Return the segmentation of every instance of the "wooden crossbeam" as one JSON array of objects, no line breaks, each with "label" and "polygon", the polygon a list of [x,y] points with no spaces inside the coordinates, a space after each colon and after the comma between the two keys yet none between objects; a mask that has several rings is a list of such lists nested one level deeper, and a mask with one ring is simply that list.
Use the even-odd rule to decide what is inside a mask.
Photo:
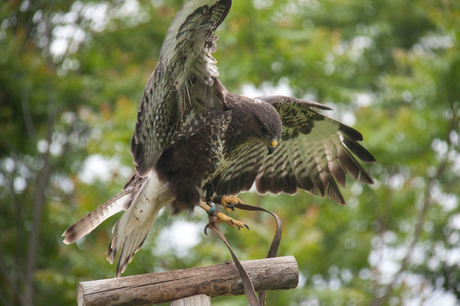
[{"label": "wooden crossbeam", "polygon": [[[144,274],[117,278],[80,282],[77,287],[77,297],[78,305],[94,306],[111,305],[150,305],[168,302],[202,294],[212,297],[230,295],[240,295],[244,294],[243,284],[236,268],[231,260],[218,265],[165,272]],[[286,289],[291,289],[297,286],[299,275],[297,263],[293,256],[280,257],[246,261],[241,262],[248,273],[254,285],[255,291]]]}]

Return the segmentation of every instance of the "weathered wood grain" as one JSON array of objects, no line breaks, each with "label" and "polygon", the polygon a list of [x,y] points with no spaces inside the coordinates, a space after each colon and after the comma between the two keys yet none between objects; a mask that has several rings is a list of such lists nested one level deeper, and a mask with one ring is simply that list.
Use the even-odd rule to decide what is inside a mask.
[{"label": "weathered wood grain", "polygon": [[211,306],[211,300],[209,296],[202,294],[201,295],[193,296],[174,301],[170,302],[170,306]]}]

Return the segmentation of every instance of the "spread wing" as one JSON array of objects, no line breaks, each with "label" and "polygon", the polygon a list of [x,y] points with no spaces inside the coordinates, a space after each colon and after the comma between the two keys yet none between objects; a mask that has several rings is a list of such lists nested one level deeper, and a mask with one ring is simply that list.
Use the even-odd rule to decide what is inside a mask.
[{"label": "spread wing", "polygon": [[371,163],[375,161],[374,157],[364,148],[358,142],[362,140],[362,135],[354,129],[318,113],[314,109],[329,109],[317,103],[280,96],[273,97],[261,97],[255,98],[270,103],[277,109],[283,124],[283,132],[281,141],[272,155],[267,155],[265,145],[248,146],[217,179],[214,183],[217,194],[233,195],[250,189],[254,182],[258,192],[264,194],[268,192],[276,194],[283,192],[289,194],[295,194],[298,188],[305,190],[313,195],[322,197],[326,195],[340,204],[346,203],[336,182],[344,187],[347,173],[355,179],[367,184],[373,184],[372,179],[355,158],[353,154],[363,161]]},{"label": "spread wing", "polygon": [[133,154],[137,172],[143,177],[155,165],[165,148],[169,147],[179,137],[190,137],[194,130],[191,126],[206,109],[213,108],[226,109],[225,94],[225,88],[217,79],[218,74],[215,59],[210,54],[216,50],[216,42],[218,38],[214,31],[227,15],[231,5],[231,0],[189,0],[183,6],[171,24],[162,47],[159,61],[145,88],[138,112],[135,132],[131,142],[131,153]]}]

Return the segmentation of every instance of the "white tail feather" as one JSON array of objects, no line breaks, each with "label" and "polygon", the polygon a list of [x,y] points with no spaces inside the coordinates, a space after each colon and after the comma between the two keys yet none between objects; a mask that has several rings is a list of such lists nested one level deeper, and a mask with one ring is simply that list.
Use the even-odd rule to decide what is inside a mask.
[{"label": "white tail feather", "polygon": [[151,171],[146,179],[143,183],[131,204],[115,225],[113,230],[114,236],[112,241],[107,251],[107,259],[112,265],[119,249],[120,253],[115,277],[119,277],[125,270],[128,264],[132,259],[135,253],[139,250],[146,238],[161,208],[173,200],[167,183],[160,181],[155,173]]}]

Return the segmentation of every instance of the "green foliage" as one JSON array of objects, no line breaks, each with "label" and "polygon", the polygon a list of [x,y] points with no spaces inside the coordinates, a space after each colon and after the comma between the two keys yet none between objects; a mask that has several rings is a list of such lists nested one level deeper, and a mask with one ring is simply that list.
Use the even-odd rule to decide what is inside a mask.
[{"label": "green foliage", "polygon": [[[460,142],[459,137],[460,97],[460,7],[456,1],[359,1],[355,0],[321,1],[234,1],[231,12],[218,30],[220,38],[216,54],[221,80],[231,92],[240,93],[248,83],[263,91],[284,84],[292,90],[293,95],[325,103],[334,108],[330,115],[354,126],[364,135],[364,144],[377,159],[377,164],[365,166],[375,180],[374,186],[364,186],[349,179],[344,195],[348,205],[339,206],[327,199],[319,199],[300,191],[295,195],[261,196],[251,192],[241,195],[247,203],[259,205],[277,213],[283,221],[284,229],[279,255],[295,255],[302,277],[298,289],[269,293],[268,305],[402,305],[414,301],[424,305],[436,304],[439,298],[460,299],[458,252],[460,240]],[[104,257],[116,216],[105,222],[90,235],[70,246],[63,245],[60,235],[67,227],[119,191],[129,176],[132,166],[129,145],[143,88],[156,64],[165,33],[182,1],[29,1],[6,1],[0,4],[0,246],[0,302],[5,305],[75,305],[75,285],[81,281],[112,277],[115,269]],[[181,222],[200,229],[208,220],[201,212],[169,218],[165,211],[159,217],[148,239],[126,271],[128,275],[216,264],[230,258],[225,246],[212,234],[207,238],[199,232],[197,240],[185,253],[165,243],[164,234]],[[265,258],[275,225],[270,215],[238,211],[231,215],[250,225],[251,231],[224,229],[229,241],[241,260]],[[221,297],[213,299],[214,305],[246,305],[245,297]],[[91,173],[91,159],[108,165],[104,176]]]}]

